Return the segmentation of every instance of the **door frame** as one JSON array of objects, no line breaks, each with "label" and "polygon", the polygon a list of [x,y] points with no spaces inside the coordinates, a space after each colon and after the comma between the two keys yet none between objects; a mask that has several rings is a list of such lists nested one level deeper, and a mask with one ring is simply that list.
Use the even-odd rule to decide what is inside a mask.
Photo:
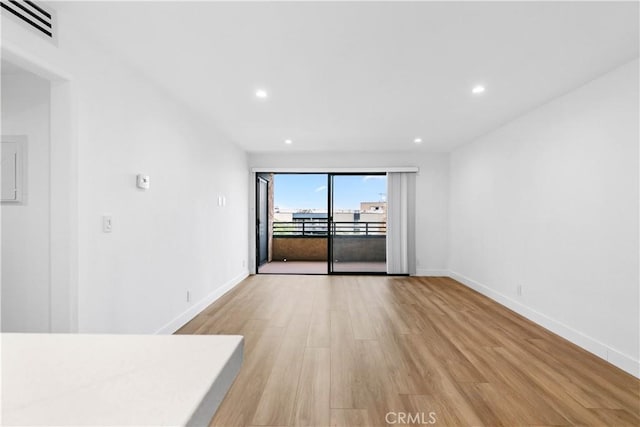
[{"label": "door frame", "polygon": [[[255,274],[275,274],[273,273],[259,273],[260,263],[260,249],[258,216],[260,208],[259,195],[259,180],[264,179],[261,175],[270,174],[275,177],[275,175],[328,175],[328,173],[315,171],[311,172],[297,172],[293,171],[277,172],[271,172],[268,168],[260,171],[252,171],[254,185],[251,186],[255,194],[251,198],[254,202],[253,229],[254,243],[249,245],[254,248],[254,255],[255,264],[253,270]],[[328,274],[328,265],[329,259],[327,259],[327,273],[303,273],[306,275],[324,275]],[[273,241],[268,242],[267,251],[272,250]],[[270,232],[269,227],[274,225],[269,223],[268,227],[267,234]],[[272,181],[267,180],[269,185],[273,185]],[[267,196],[267,207],[269,206]]]},{"label": "door frame", "polygon": [[[254,247],[254,274],[269,274],[267,273],[259,273],[260,263],[260,241],[259,218],[261,208],[260,201],[260,180],[266,181],[268,185],[274,185],[269,181],[264,178],[263,174],[292,174],[307,174],[326,175],[327,183],[327,217],[326,221],[327,239],[327,271],[326,275],[387,275],[386,270],[385,272],[363,271],[334,271],[333,266],[333,235],[332,231],[333,213],[333,193],[334,185],[333,178],[336,176],[364,176],[371,175],[386,176],[387,172],[378,170],[370,170],[330,172],[318,170],[301,172],[297,171],[291,171],[273,172],[269,169],[259,170],[261,171],[251,170],[254,176],[252,188],[254,193],[252,198],[254,205],[253,226],[254,244],[250,246]],[[269,208],[268,194],[267,196],[267,212]],[[269,242],[267,242],[267,251],[269,251]]]},{"label": "door frame", "polygon": [[[249,195],[248,200],[250,211],[247,217],[247,224],[248,230],[254,230],[249,235],[249,244],[247,249],[249,254],[248,259],[252,265],[249,265],[249,271],[253,274],[258,274],[258,269],[255,261],[256,243],[255,220],[255,212],[257,208],[255,195],[256,187],[256,175],[263,173],[271,173],[275,174],[284,173],[298,174],[313,173],[319,174],[340,173],[370,174],[396,172],[420,172],[420,168],[416,166],[388,166],[366,167],[334,167],[330,166],[316,167],[293,167],[249,166]],[[308,161],[313,163],[313,158]]]},{"label": "door frame", "polygon": [[50,82],[50,222],[50,235],[49,258],[50,266],[49,285],[50,293],[49,297],[50,311],[49,327],[51,332],[78,332],[80,328],[78,302],[80,267],[79,256],[78,153],[78,144],[75,101],[72,76],[49,63],[35,57],[23,48],[4,40],[0,50],[2,59],[41,77]]},{"label": "door frame", "polygon": [[269,202],[268,198],[270,182],[262,176],[264,174],[256,174],[255,185],[255,201],[256,205],[255,214],[255,231],[256,248],[255,252],[256,274],[261,265],[260,261],[260,248],[261,240],[260,242],[259,217],[261,208],[260,199],[260,186],[262,180],[267,184],[267,193],[265,201],[267,212],[267,262],[269,262],[269,241],[268,237],[269,233],[269,217],[268,219],[269,211]]}]

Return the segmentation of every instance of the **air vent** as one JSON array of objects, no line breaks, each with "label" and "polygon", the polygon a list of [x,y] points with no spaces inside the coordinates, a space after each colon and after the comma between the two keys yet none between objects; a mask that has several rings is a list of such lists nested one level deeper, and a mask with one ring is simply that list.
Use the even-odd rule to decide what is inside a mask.
[{"label": "air vent", "polygon": [[23,23],[26,23],[31,28],[50,39],[54,39],[54,24],[53,13],[37,2],[27,0],[23,1],[5,0],[0,0],[3,14],[17,18]]}]

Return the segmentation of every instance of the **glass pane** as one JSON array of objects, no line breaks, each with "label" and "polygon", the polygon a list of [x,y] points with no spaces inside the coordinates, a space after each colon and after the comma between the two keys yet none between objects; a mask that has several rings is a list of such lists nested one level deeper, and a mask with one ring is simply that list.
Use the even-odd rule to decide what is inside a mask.
[{"label": "glass pane", "polygon": [[328,211],[327,207],[328,197],[327,174],[275,174],[270,174],[269,185],[266,196],[268,209],[265,215],[269,218],[266,241],[267,261],[259,267],[258,273],[289,274],[328,274]]},{"label": "glass pane", "polygon": [[387,181],[386,175],[334,175],[332,182],[332,208],[331,217],[332,257],[331,262],[332,272],[386,273],[386,229],[387,207],[386,197]]}]

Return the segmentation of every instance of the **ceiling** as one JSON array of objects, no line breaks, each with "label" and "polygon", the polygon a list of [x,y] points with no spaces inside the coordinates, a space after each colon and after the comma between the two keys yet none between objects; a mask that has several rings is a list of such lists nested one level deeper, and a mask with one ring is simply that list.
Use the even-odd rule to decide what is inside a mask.
[{"label": "ceiling", "polygon": [[[81,21],[83,27],[113,51],[202,114],[246,151],[323,150],[351,151],[394,150],[449,151],[550,100],[565,93],[639,56],[638,2],[626,2],[188,2],[56,2],[56,9]],[[474,96],[470,89],[479,83],[486,87],[486,93]],[[255,98],[255,90],[267,90],[268,99]],[[412,142],[420,136],[422,144]],[[285,138],[294,142],[284,145]]]}]

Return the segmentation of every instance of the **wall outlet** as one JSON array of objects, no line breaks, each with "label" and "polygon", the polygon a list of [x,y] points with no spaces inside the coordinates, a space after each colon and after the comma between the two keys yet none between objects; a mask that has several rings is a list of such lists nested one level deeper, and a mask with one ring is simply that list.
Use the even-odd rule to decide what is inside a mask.
[{"label": "wall outlet", "polygon": [[242,266],[244,269],[246,265],[246,261],[244,260],[242,260]]},{"label": "wall outlet", "polygon": [[186,294],[186,302],[190,302],[190,291],[187,291]]},{"label": "wall outlet", "polygon": [[518,296],[522,296],[522,285],[518,285],[517,288],[517,294]]}]

